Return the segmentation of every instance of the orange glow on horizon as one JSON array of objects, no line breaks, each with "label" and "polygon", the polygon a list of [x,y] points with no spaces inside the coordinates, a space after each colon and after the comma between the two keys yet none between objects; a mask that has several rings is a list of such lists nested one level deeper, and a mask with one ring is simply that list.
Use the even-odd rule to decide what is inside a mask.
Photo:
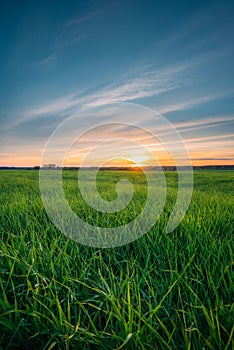
[{"label": "orange glow on horizon", "polygon": [[[206,145],[206,149],[200,142],[190,143],[186,144],[190,156],[191,162],[193,166],[218,165],[230,165],[234,166],[234,157],[232,148],[228,145],[228,147],[220,145],[220,147],[215,143],[214,148],[212,142]],[[102,158],[100,153],[100,158],[98,163],[108,166],[119,167],[140,167],[155,166],[156,164],[154,158],[150,159],[148,155],[142,151],[142,149],[133,148],[125,150],[126,158],[111,157],[112,153],[112,149],[110,149],[110,158],[108,154],[103,156],[103,159],[114,158],[113,160],[101,162]],[[11,152],[0,154],[0,167],[31,167],[40,165],[43,149],[27,149],[24,155],[21,149],[21,154]],[[155,158],[158,163],[163,166],[168,166],[175,165],[174,161],[168,153],[158,147],[156,151],[151,145],[148,148]],[[80,166],[90,149],[86,148],[77,153],[76,151],[69,153],[63,164],[65,166]],[[90,166],[96,166],[95,162],[98,160],[93,159],[89,165]],[[56,161],[56,158],[49,163],[55,163],[59,165]],[[118,149],[113,150],[117,156],[118,153]]]},{"label": "orange glow on horizon", "polygon": [[[16,155],[12,155],[12,157],[9,157],[8,160],[0,158],[0,167],[32,167],[40,165],[40,157],[35,157],[31,156],[25,157],[17,157]],[[203,157],[197,157],[191,158],[191,162],[193,166],[198,166],[215,165],[219,166],[220,165],[234,166],[234,161],[230,159],[218,159],[217,160],[215,156],[211,157],[209,153],[206,158],[203,152]],[[153,165],[147,162],[134,162],[134,160],[131,162],[125,159],[121,159],[123,160],[118,160],[105,163],[104,167],[105,166],[120,167],[145,167]],[[158,158],[158,163],[162,166],[171,166],[176,164],[171,159],[167,158]],[[72,161],[66,160],[64,166],[70,167],[74,166],[75,167],[80,166],[80,162],[74,162],[74,158]],[[95,166],[95,164],[90,164],[90,166]]]}]

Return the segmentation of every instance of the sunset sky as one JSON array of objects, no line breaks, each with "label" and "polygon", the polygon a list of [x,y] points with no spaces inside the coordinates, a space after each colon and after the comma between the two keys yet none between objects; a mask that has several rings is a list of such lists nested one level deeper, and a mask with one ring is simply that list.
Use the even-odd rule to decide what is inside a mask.
[{"label": "sunset sky", "polygon": [[[95,113],[95,107],[115,102],[125,102],[139,104],[159,112],[176,128],[184,141],[194,165],[215,164],[234,164],[234,153],[233,149],[234,137],[234,1],[150,1],[146,0],[74,1],[0,1],[0,166],[32,166],[40,164],[43,150],[50,135],[67,117],[82,109],[91,108],[93,117],[86,117],[86,129],[112,121],[112,114],[105,118],[99,113]],[[121,138],[128,139],[150,148],[162,164],[171,164],[170,158],[164,157],[159,145],[149,136],[142,135],[133,127],[109,126],[98,128],[86,135],[80,140],[79,149],[72,151],[65,164],[76,165],[81,162],[82,156],[90,151],[102,138],[104,134],[109,136],[108,150],[112,150],[115,157],[121,159],[112,164],[125,164],[122,148],[128,158],[139,164],[152,164],[147,156],[136,146],[127,145]],[[136,114],[130,116],[140,127],[151,131],[157,128],[157,123],[136,107]],[[68,134],[60,137],[62,145],[67,142]],[[89,164],[95,166],[96,154]],[[84,118],[81,112],[77,120]]]}]

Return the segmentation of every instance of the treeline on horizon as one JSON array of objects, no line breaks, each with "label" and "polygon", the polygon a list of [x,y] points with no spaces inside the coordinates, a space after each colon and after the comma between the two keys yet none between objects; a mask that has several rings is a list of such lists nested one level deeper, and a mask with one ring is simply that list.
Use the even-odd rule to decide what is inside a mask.
[{"label": "treeline on horizon", "polygon": [[[171,171],[175,171],[178,169],[187,169],[191,167],[186,166],[178,166],[180,167],[172,166],[151,166],[139,167],[141,166],[125,167],[127,166],[119,167],[115,166],[111,167],[97,167],[93,166],[87,167],[81,167],[77,166],[77,167],[73,166],[69,167],[61,167],[57,166],[54,164],[51,165],[46,165],[42,167],[38,166],[28,167],[16,167],[2,166],[1,165],[0,170],[51,170],[80,170],[78,169],[94,170],[98,169],[107,171],[109,170],[113,170],[120,171],[118,170],[130,171],[134,171],[143,169],[144,170],[151,171],[156,170]],[[200,166],[191,166],[195,170],[234,170],[234,165],[202,165]]]}]

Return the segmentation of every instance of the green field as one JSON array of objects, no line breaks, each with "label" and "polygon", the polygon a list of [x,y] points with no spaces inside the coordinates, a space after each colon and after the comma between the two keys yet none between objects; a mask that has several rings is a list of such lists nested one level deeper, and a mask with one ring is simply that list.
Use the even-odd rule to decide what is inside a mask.
[{"label": "green field", "polygon": [[[166,173],[168,195],[164,212],[151,230],[135,242],[122,247],[103,249],[83,246],[71,240],[61,233],[50,221],[43,207],[38,184],[38,171],[0,171],[0,229],[1,237],[0,260],[1,272],[0,299],[0,349],[175,349],[232,349],[234,345],[233,339],[233,280],[232,273],[234,210],[233,198],[234,190],[234,171],[196,171],[194,175],[194,191],[192,201],[188,211],[183,220],[173,233],[165,234],[165,227],[176,198],[177,186],[177,175],[173,172]],[[124,210],[118,214],[105,214],[96,212],[83,202],[77,188],[77,172],[67,170],[64,174],[64,189],[71,207],[85,220],[93,224],[113,227],[133,219],[138,215],[147,195],[147,188],[144,175],[139,172],[100,172],[97,187],[104,198],[111,200],[115,198],[115,182],[123,176],[128,177],[134,184],[135,192],[132,203]]]}]

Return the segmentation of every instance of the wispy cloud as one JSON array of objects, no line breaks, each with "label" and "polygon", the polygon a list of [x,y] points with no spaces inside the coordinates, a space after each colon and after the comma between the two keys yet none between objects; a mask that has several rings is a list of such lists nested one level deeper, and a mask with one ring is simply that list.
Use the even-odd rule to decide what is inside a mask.
[{"label": "wispy cloud", "polygon": [[25,114],[25,118],[22,120],[23,122],[29,120],[34,117],[36,116],[45,115],[51,115],[49,114],[60,112],[68,109],[75,104],[75,103],[74,99],[77,98],[77,93],[72,93],[70,94],[53,100],[47,104],[43,106],[38,107],[28,110]]},{"label": "wispy cloud", "polygon": [[[109,141],[105,154],[99,156],[106,158],[124,154],[131,159],[142,155],[142,146],[154,153],[156,158],[160,159],[166,164],[168,164],[169,155],[162,143],[151,135],[146,133],[139,128],[133,126],[118,124],[112,125],[102,125],[97,128],[90,130],[88,134],[82,135],[68,154],[68,161],[74,165],[81,161],[95,146],[103,142],[104,134]],[[193,161],[197,162],[201,161],[213,162],[218,161],[231,164],[234,158],[232,145],[233,145],[234,134],[220,134],[218,127],[216,135],[212,135],[200,137],[190,137],[186,134],[183,140],[188,150]],[[15,144],[16,140],[13,136],[12,140],[13,144],[7,147],[8,153],[2,155],[0,160],[4,165],[7,160],[9,165],[12,158],[14,164],[20,164],[32,165],[39,162],[42,149],[38,145],[43,140],[33,138],[29,145],[28,140],[17,135],[19,139],[16,152]],[[58,149],[69,144],[71,138],[69,129],[59,140]],[[177,140],[169,137],[167,144],[176,152],[180,150],[180,145]],[[183,123],[183,127],[188,126],[187,130],[200,122],[198,120],[190,121]],[[17,153],[28,154],[23,157],[17,157]],[[212,122],[219,120],[218,117],[210,118]],[[210,121],[206,120],[207,124]]]},{"label": "wispy cloud", "polygon": [[221,122],[225,122],[234,121],[234,115],[222,115],[220,116],[214,116],[214,117],[198,119],[181,122],[174,123],[174,126],[179,129],[182,130],[188,129],[199,126],[204,125],[216,124]]},{"label": "wispy cloud", "polygon": [[139,73],[137,77],[126,77],[125,81],[120,81],[110,85],[90,95],[87,95],[83,101],[81,101],[84,107],[92,107],[115,102],[131,101],[147,97],[155,96],[168,91],[179,88],[185,84],[185,79],[184,74],[187,69],[187,66],[183,64],[177,64],[168,66],[156,70],[152,68]]},{"label": "wispy cloud", "polygon": [[227,158],[223,157],[205,157],[203,158],[192,158],[193,161],[211,161],[215,160],[220,161],[233,161],[234,159],[234,158],[230,157],[225,157]]},{"label": "wispy cloud", "polygon": [[196,142],[197,143],[206,142],[215,141],[215,142],[221,139],[227,139],[227,142],[232,142],[232,141],[234,138],[234,134],[227,134],[225,135],[216,135],[201,137],[185,139],[184,142],[188,143],[192,143]]},{"label": "wispy cloud", "polygon": [[93,18],[97,17],[100,12],[101,11],[94,11],[86,15],[77,17],[72,19],[68,21],[65,25],[69,26],[74,25],[78,25],[82,23],[86,22]]},{"label": "wispy cloud", "polygon": [[233,90],[230,90],[226,91],[222,91],[215,93],[201,96],[184,101],[164,106],[159,109],[160,113],[162,114],[166,114],[172,112],[188,109],[189,109],[197,105],[203,104],[210,101],[219,99],[230,95],[234,92]]},{"label": "wispy cloud", "polygon": [[218,116],[207,118],[198,119],[184,122],[180,122],[174,123],[173,124],[180,133],[187,133],[190,131],[200,130],[202,129],[214,127],[219,127],[223,125],[227,125],[231,123],[234,123],[234,115],[220,115],[222,116]]},{"label": "wispy cloud", "polygon": [[184,85],[186,80],[184,75],[188,67],[182,63],[164,67],[161,69],[156,70],[152,68],[146,71],[140,72],[137,77],[129,77],[124,79],[121,79],[114,83],[108,84],[103,88],[99,89],[94,92],[83,92],[82,97],[81,94],[73,93],[54,100],[42,106],[31,109],[25,112],[24,117],[19,122],[24,122],[39,116],[43,117],[53,113],[64,112],[71,108],[89,108],[115,102],[133,101],[139,99],[147,97],[155,96],[180,87]]},{"label": "wispy cloud", "polygon": [[[189,62],[181,62],[171,65],[165,66],[160,69],[156,69],[151,65],[145,65],[138,69],[124,76],[117,81],[95,90],[85,90],[78,92],[73,92],[67,95],[60,97],[40,106],[26,110],[22,116],[12,123],[8,125],[6,129],[29,122],[36,122],[47,119],[49,124],[51,117],[55,123],[57,114],[58,122],[61,116],[65,116],[80,109],[94,107],[116,102],[132,102],[137,101],[143,98],[155,96],[186,86],[192,67],[197,64],[197,60]],[[204,118],[183,122],[179,122],[172,124],[177,128],[179,132],[187,132],[190,130],[205,128],[211,126],[221,125],[221,123],[229,123],[233,122],[233,116],[227,115],[208,118]],[[171,112],[190,108],[203,103],[230,95],[233,91],[229,90],[202,96],[162,107],[159,111],[163,114]]]},{"label": "wispy cloud", "polygon": [[40,61],[40,64],[50,63],[51,61],[55,60],[59,53],[69,47],[75,45],[79,44],[82,41],[87,37],[87,34],[83,33],[75,33],[68,35],[64,35],[62,31],[55,40],[51,47],[51,51],[48,56],[47,56]]},{"label": "wispy cloud", "polygon": [[79,34],[79,32],[76,36],[76,33],[73,37],[69,37],[65,39],[57,38],[56,42],[54,44],[54,48],[57,49],[62,49],[68,46],[79,43],[80,42],[88,36],[85,34]]},{"label": "wispy cloud", "polygon": [[71,46],[76,45],[82,41],[87,37],[87,33],[81,32],[80,28],[77,28],[76,25],[86,22],[95,17],[100,13],[96,11],[81,17],[75,18],[63,24],[59,32],[55,38],[51,45],[50,52],[47,56],[40,61],[41,64],[44,64],[49,63],[55,59],[61,51]]},{"label": "wispy cloud", "polygon": [[45,64],[50,62],[54,60],[56,57],[55,53],[52,53],[50,54],[44,58],[40,61],[40,64]]}]

